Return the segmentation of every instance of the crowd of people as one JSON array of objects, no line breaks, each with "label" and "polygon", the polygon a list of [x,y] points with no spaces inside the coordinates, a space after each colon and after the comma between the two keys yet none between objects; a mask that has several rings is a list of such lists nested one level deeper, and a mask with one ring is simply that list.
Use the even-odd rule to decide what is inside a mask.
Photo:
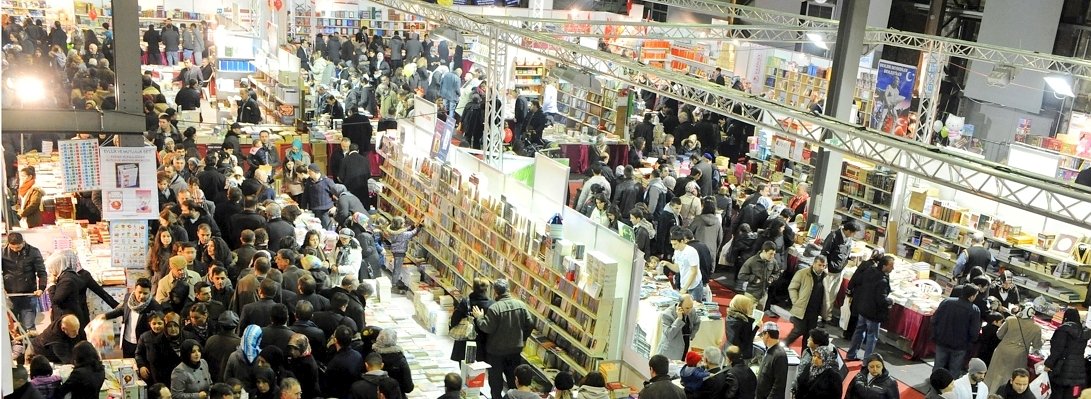
[{"label": "crowd of people", "polygon": [[[51,25],[39,18],[13,16],[6,19],[2,29],[2,63],[5,77],[3,104],[4,108],[20,108],[25,106],[70,109],[116,109],[117,103],[114,93],[116,75],[111,67],[114,61],[114,48],[113,33],[109,23],[101,23],[101,34],[95,31],[96,27],[63,27],[61,21],[54,21]],[[35,86],[25,86],[18,83],[25,80],[34,80],[39,83]],[[29,88],[42,92],[38,93],[20,92]]]}]

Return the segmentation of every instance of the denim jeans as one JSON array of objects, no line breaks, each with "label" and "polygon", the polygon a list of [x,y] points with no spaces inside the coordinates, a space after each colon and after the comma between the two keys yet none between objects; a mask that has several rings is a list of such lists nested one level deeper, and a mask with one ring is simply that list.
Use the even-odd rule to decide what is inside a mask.
[{"label": "denim jeans", "polygon": [[877,343],[880,323],[876,321],[872,321],[862,316],[858,316],[850,347],[847,354],[847,358],[857,358],[858,351],[862,344],[864,351],[864,355],[858,359],[867,359],[874,351]]},{"label": "denim jeans", "polygon": [[403,266],[405,254],[393,254],[392,277],[392,286],[397,287],[407,287],[408,285]]},{"label": "denim jeans", "polygon": [[38,298],[33,296],[16,296],[11,297],[12,307],[12,311],[16,316],[23,327],[26,331],[35,331],[35,321],[37,313],[38,303]]},{"label": "denim jeans", "polygon": [[172,66],[177,64],[179,60],[178,58],[179,52],[177,51],[166,51],[165,53],[167,64],[167,65]]},{"label": "denim jeans", "polygon": [[951,372],[951,374],[957,378],[963,374],[963,369],[965,361],[966,350],[957,350],[940,345],[937,345],[933,369],[944,368]]},{"label": "denim jeans", "polygon": [[699,285],[688,292],[692,297],[693,301],[696,303],[701,303],[703,302],[708,298],[704,298],[705,285]]}]

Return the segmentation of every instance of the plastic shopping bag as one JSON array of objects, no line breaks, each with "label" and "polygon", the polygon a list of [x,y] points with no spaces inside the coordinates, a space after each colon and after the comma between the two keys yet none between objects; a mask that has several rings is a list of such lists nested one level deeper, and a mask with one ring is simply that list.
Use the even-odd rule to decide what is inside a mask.
[{"label": "plastic shopping bag", "polygon": [[1041,372],[1030,384],[1028,389],[1032,392],[1036,399],[1046,399],[1051,396],[1052,392],[1050,381],[1047,372]]},{"label": "plastic shopping bag", "polygon": [[96,318],[90,321],[85,329],[87,341],[97,348],[105,349],[114,346],[115,338],[113,325],[113,321]]}]

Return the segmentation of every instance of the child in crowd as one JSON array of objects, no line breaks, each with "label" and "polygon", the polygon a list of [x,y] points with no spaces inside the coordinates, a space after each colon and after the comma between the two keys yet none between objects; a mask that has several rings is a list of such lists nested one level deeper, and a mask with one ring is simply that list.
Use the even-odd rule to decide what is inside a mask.
[{"label": "child in crowd", "polygon": [[706,367],[702,364],[703,358],[701,354],[691,350],[685,355],[685,366],[682,367],[679,373],[682,385],[687,394],[694,393],[700,390],[703,383],[704,379],[710,375]]},{"label": "child in crowd", "polygon": [[30,365],[30,371],[31,383],[44,398],[51,398],[55,390],[60,386],[61,382],[60,376],[54,374],[53,369],[47,358],[41,355],[37,355],[32,358]]}]

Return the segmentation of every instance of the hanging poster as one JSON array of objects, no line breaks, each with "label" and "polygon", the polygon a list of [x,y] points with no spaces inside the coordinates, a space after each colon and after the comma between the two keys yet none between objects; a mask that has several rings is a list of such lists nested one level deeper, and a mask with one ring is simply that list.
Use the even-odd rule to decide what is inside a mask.
[{"label": "hanging poster", "polygon": [[876,100],[870,126],[876,127],[883,132],[905,136],[916,131],[915,127],[910,128],[912,110],[911,106],[917,73],[917,68],[913,66],[880,60],[876,82]]},{"label": "hanging poster", "polygon": [[113,267],[128,269],[144,269],[148,253],[148,222],[141,220],[115,220],[110,222],[110,233],[111,263]]},{"label": "hanging poster", "polygon": [[156,178],[155,147],[102,147],[101,152],[101,180],[103,208],[103,219],[108,220],[133,219],[141,220],[157,218],[159,206],[156,192],[157,184]]},{"label": "hanging poster", "polygon": [[448,117],[446,121],[436,119],[432,145],[430,153],[430,157],[442,160],[446,160],[449,152],[454,131],[454,118]]},{"label": "hanging poster", "polygon": [[61,191],[66,193],[79,191],[96,190],[100,188],[99,181],[99,147],[97,139],[89,139],[85,140],[58,140],[58,148],[60,157],[61,175]]}]

